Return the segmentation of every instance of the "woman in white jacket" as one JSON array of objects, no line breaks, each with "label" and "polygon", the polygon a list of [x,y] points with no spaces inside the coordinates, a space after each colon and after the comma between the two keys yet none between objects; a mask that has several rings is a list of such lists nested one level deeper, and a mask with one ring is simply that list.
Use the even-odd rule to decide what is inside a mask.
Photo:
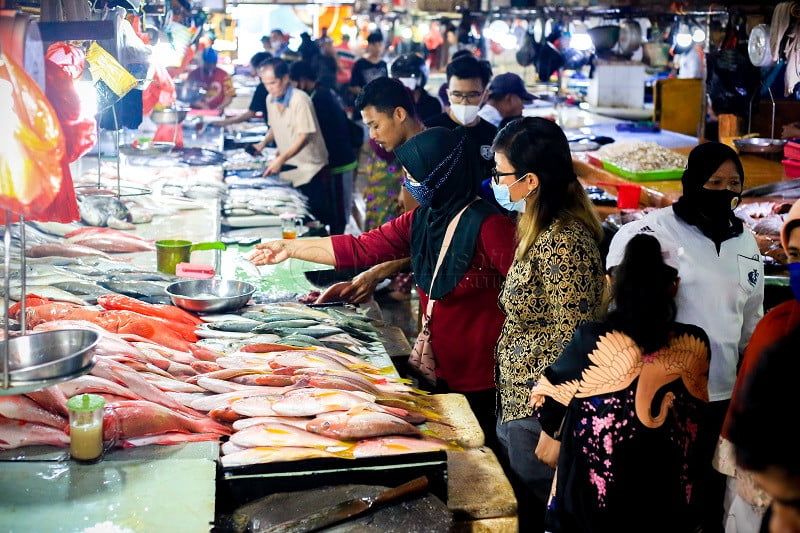
[{"label": "woman in white jacket", "polygon": [[712,458],[734,386],[739,359],[757,323],[763,315],[763,266],[755,238],[732,213],[741,200],[744,175],[739,156],[729,147],[720,143],[710,142],[698,146],[690,153],[687,167],[682,178],[683,196],[672,206],[655,211],[637,221],[624,225],[612,240],[606,263],[608,269],[620,264],[627,241],[636,233],[648,233],[679,250],[679,266],[680,286],[676,299],[678,312],[676,321],[702,327],[709,336],[712,353],[708,384],[709,400],[706,413],[698,428],[698,459],[701,473],[695,484],[692,497],[703,531],[716,533],[723,531],[723,503],[726,479],[712,468]]}]

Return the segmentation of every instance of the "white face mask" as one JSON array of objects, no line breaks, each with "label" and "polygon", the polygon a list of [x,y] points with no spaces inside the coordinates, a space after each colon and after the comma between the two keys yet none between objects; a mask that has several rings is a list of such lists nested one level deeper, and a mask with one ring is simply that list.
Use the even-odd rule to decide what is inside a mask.
[{"label": "white face mask", "polygon": [[477,118],[479,110],[479,106],[475,105],[459,104],[451,104],[450,108],[454,116],[459,123],[463,125],[471,124]]},{"label": "white face mask", "polygon": [[411,77],[399,77],[398,80],[407,88],[412,91],[417,88],[417,78]]}]

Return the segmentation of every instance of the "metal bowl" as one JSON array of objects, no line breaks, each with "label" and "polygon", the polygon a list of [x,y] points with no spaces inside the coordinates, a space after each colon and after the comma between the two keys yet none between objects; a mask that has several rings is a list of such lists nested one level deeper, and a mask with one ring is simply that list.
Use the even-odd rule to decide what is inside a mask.
[{"label": "metal bowl", "polygon": [[206,280],[189,280],[172,283],[166,287],[166,291],[172,300],[173,304],[186,310],[198,313],[221,313],[235,311],[246,305],[255,290],[255,286],[247,282],[231,280],[210,279]]},{"label": "metal bowl", "polygon": [[124,146],[120,147],[120,152],[128,156],[144,156],[161,155],[170,153],[175,146],[175,144],[171,142],[151,142],[153,141],[140,143],[136,146]]},{"label": "metal bowl", "polygon": [[[9,376],[12,385],[25,382],[42,381],[76,374],[89,367],[93,361],[94,349],[99,339],[98,332],[86,329],[64,329],[34,333],[12,338],[8,341],[9,355]],[[4,353],[6,341],[0,341],[0,354]]]},{"label": "metal bowl", "polygon": [[184,121],[188,113],[188,109],[184,108],[165,108],[152,111],[150,117],[153,122],[157,124],[177,124]]},{"label": "metal bowl", "polygon": [[733,139],[734,145],[738,148],[740,152],[747,153],[777,153],[782,151],[787,140],[783,139],[778,139],[754,137],[754,138]]}]

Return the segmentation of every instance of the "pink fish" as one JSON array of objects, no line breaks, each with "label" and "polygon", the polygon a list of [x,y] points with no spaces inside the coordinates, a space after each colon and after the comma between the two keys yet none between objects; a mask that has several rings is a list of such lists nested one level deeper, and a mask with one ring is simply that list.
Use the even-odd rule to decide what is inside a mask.
[{"label": "pink fish", "polygon": [[394,455],[408,453],[417,453],[441,450],[456,449],[445,441],[430,438],[420,439],[409,437],[381,437],[362,440],[356,444],[352,451],[354,457],[357,458],[377,456]]},{"label": "pink fish", "polygon": [[161,390],[165,392],[201,393],[206,392],[206,389],[193,384],[184,382],[178,379],[172,379],[168,378],[147,372],[149,373],[140,373],[141,376]]},{"label": "pink fish", "polygon": [[165,391],[169,396],[177,401],[183,405],[187,407],[191,407],[191,403],[196,400],[208,397],[210,393],[196,393],[175,392]]},{"label": "pink fish", "polygon": [[368,394],[355,391],[344,391],[321,389],[296,389],[285,394],[284,398],[273,403],[272,408],[277,414],[289,416],[313,416],[324,412],[348,410],[365,402],[374,402],[375,397]]},{"label": "pink fish", "polygon": [[216,433],[189,433],[191,434],[172,432],[166,433],[126,439],[121,442],[121,447],[126,448],[144,446],[156,444],[157,445],[172,445],[188,442],[219,441],[220,435]]},{"label": "pink fish", "polygon": [[344,440],[359,440],[374,437],[393,435],[420,435],[419,429],[413,425],[395,416],[386,413],[370,411],[356,408],[346,413],[324,413],[319,415],[307,424],[306,429],[311,432],[332,438]]},{"label": "pink fish", "polygon": [[148,341],[141,342],[131,342],[132,345],[140,349],[144,347],[147,347],[157,352],[163,357],[173,361],[187,365],[190,365],[198,360],[188,351],[182,351],[173,349]]},{"label": "pink fish", "polygon": [[275,423],[280,423],[292,426],[306,431],[306,425],[312,420],[308,417],[269,416],[262,416],[260,417],[254,417],[246,418],[233,422],[233,428],[237,431],[243,430],[249,427],[257,425]]},{"label": "pink fish", "polygon": [[120,231],[120,234],[95,234],[79,235],[66,239],[66,243],[92,248],[103,252],[118,253],[138,252],[155,250],[155,244],[140,239],[130,238]]},{"label": "pink fish", "polygon": [[273,408],[274,403],[282,399],[282,396],[268,395],[253,395],[231,402],[230,407],[239,415],[251,417],[272,416],[280,416]]},{"label": "pink fish", "polygon": [[216,361],[217,358],[223,355],[223,353],[211,349],[194,343],[190,343],[189,348],[193,355],[198,359],[206,361]]},{"label": "pink fish", "polygon": [[41,445],[49,445],[63,447],[68,446],[70,442],[70,438],[64,431],[45,425],[1,418],[0,419],[0,449],[11,449],[24,446]]},{"label": "pink fish", "polygon": [[68,240],[78,236],[84,236],[101,234],[114,235],[119,235],[124,237],[152,243],[153,241],[149,239],[146,239],[130,232],[126,232],[106,227],[92,226],[87,226],[78,228],[68,232],[63,237]]},{"label": "pink fish", "polygon": [[111,260],[118,260],[110,255],[102,251],[86,246],[64,242],[56,242],[54,243],[47,243],[34,246],[25,251],[25,256],[34,258],[55,256],[60,257],[99,256]]},{"label": "pink fish", "polygon": [[264,389],[261,387],[244,385],[221,379],[217,379],[203,376],[197,376],[197,385],[208,391],[220,393],[225,393],[237,391],[260,390]]},{"label": "pink fish", "polygon": [[343,445],[342,441],[306,431],[289,425],[277,423],[259,424],[234,433],[229,440],[240,447],[258,447],[262,446],[275,447],[289,446],[322,448],[339,447]]},{"label": "pink fish", "polygon": [[91,393],[107,393],[134,400],[143,399],[128,389],[114,382],[104,378],[91,375],[84,375],[56,385],[65,395],[66,397],[70,398],[78,394]]},{"label": "pink fish", "polygon": [[[199,418],[192,418],[155,403],[147,401],[122,401],[109,404],[113,414],[106,417],[112,416],[117,420],[104,423],[104,431],[113,433],[116,429],[118,438],[125,439],[171,432],[192,433],[215,433],[221,435],[230,435],[231,430],[227,427],[206,417]],[[112,435],[108,435],[109,440]]]},{"label": "pink fish", "polygon": [[30,392],[25,395],[30,398],[44,408],[53,413],[68,417],[67,398],[63,392],[55,386],[52,386],[41,390]]},{"label": "pink fish", "polygon": [[221,462],[223,467],[229,467],[254,464],[294,461],[313,458],[331,458],[340,457],[343,455],[314,448],[302,447],[254,447],[228,454],[221,457]]},{"label": "pink fish", "polygon": [[92,330],[98,333],[100,337],[95,350],[95,355],[125,355],[133,359],[144,362],[147,360],[142,353],[119,335],[106,330],[96,323],[85,320],[56,320],[42,323],[33,328],[36,331],[48,331],[62,329],[70,329],[75,328]]},{"label": "pink fish", "polygon": [[[233,407],[235,403],[253,397],[271,397],[273,401],[283,396],[277,395],[270,395],[268,390],[255,390],[234,391],[226,393],[210,395],[204,398],[199,398],[191,403],[191,408],[198,411],[206,412],[227,407]],[[245,416],[259,416],[257,415],[250,415],[245,412],[240,412]],[[276,414],[270,410],[269,415]],[[263,404],[265,400],[260,400]]]},{"label": "pink fish", "polygon": [[10,395],[8,396],[0,396],[0,416],[10,419],[27,422],[31,422],[53,427],[63,431],[68,422],[66,418],[51,412],[41,406],[33,400],[25,396],[17,395]]}]

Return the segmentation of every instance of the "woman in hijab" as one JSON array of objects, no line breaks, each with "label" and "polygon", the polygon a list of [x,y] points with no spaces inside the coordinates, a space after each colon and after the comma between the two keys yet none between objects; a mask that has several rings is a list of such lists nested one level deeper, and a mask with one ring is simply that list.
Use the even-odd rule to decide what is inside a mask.
[{"label": "woman in hijab", "polygon": [[756,325],[762,316],[764,291],[763,266],[755,239],[750,231],[744,231],[742,222],[735,217],[733,210],[741,201],[744,173],[737,154],[729,147],[720,143],[710,142],[695,147],[689,155],[687,167],[682,177],[683,195],[673,206],[660,209],[622,227],[612,240],[606,262],[607,268],[613,268],[621,262],[626,243],[637,233],[650,233],[668,246],[679,249],[679,274],[681,281],[676,300],[678,311],[676,321],[701,327],[708,335],[711,345],[711,361],[708,384],[709,402],[705,407],[698,427],[697,454],[699,477],[695,481],[692,496],[697,524],[702,524],[703,531],[719,532],[723,531],[723,503],[726,477],[714,470],[711,463],[736,379],[738,363]]},{"label": "woman in hijab", "polygon": [[519,213],[515,258],[500,296],[499,304],[506,316],[496,350],[497,376],[500,403],[497,436],[500,446],[499,458],[505,465],[519,503],[519,531],[541,531],[545,505],[552,483],[554,469],[534,457],[542,428],[529,402],[531,388],[545,369],[557,359],[580,324],[600,318],[605,290],[605,278],[598,244],[602,236],[601,226],[596,213],[574,171],[568,142],[561,128],[552,121],[536,117],[525,117],[511,122],[496,134],[493,145],[496,166],[492,186],[497,201],[504,209]]},{"label": "woman in hijab", "polygon": [[[363,267],[412,256],[412,267],[420,297],[420,309],[425,310],[429,296],[436,300],[430,327],[430,339],[436,358],[436,392],[458,392],[464,394],[484,431],[488,445],[493,443],[495,422],[494,349],[504,317],[497,305],[498,294],[514,255],[514,222],[496,212],[491,205],[477,197],[480,168],[476,152],[469,149],[465,135],[438,127],[421,132],[396,149],[395,154],[406,172],[405,186],[421,206],[377,228],[356,237],[348,235],[311,239],[279,240],[256,245],[249,259],[256,265],[273,264],[293,258],[333,265],[339,269]],[[456,227],[454,236],[433,283],[432,279],[448,224],[467,205]]]}]

